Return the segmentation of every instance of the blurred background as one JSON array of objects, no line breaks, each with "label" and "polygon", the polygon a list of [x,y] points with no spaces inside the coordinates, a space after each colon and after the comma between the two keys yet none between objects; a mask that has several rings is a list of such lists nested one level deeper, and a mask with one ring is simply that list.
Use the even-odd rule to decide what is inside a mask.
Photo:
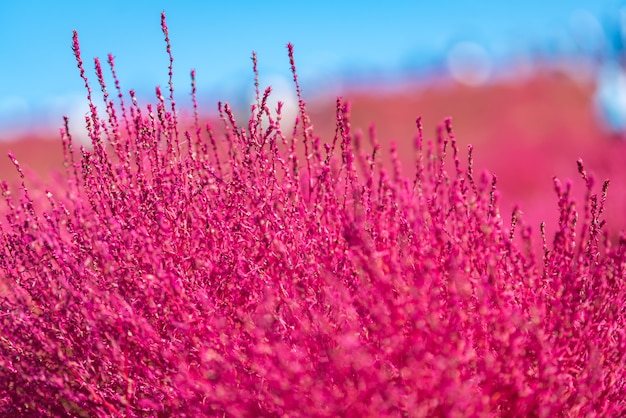
[{"label": "blurred background", "polygon": [[[495,1],[330,2],[325,0],[313,2],[245,1],[233,2],[138,0],[132,2],[112,0],[97,2],[73,1],[54,2],[42,1],[4,2],[0,5],[0,155],[12,150],[23,163],[42,176],[61,165],[61,148],[57,133],[64,115],[69,116],[74,137],[84,137],[84,117],[87,112],[86,93],[71,50],[72,29],[79,31],[83,59],[96,91],[92,57],[113,53],[123,90],[135,89],[143,102],[153,101],[155,85],[166,88],[168,59],[160,26],[160,11],[166,10],[173,51],[177,102],[180,108],[190,107],[190,69],[196,69],[200,108],[208,117],[215,114],[218,101],[227,101],[243,115],[255,94],[250,52],[258,53],[261,86],[272,85],[275,99],[286,102],[286,109],[295,100],[285,45],[291,41],[295,47],[296,63],[316,133],[324,139],[333,134],[335,97],[342,96],[352,103],[352,126],[365,132],[373,122],[382,143],[397,140],[405,166],[410,168],[416,116],[422,116],[427,137],[432,137],[443,118],[451,115],[456,136],[462,145],[474,144],[477,168],[497,174],[504,212],[519,202],[531,226],[556,217],[556,198],[552,190],[552,176],[578,180],[576,161],[580,156],[599,182],[611,178],[607,216],[616,229],[626,227],[626,54],[626,5],[625,1],[571,0],[509,2]],[[15,181],[16,175],[8,159],[0,156],[0,177]]]}]

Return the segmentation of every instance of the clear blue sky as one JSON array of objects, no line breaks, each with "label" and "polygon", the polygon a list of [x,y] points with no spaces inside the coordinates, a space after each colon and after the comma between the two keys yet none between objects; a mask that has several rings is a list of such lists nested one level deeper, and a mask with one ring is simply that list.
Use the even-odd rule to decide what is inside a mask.
[{"label": "clear blue sky", "polygon": [[163,0],[2,1],[0,7],[0,131],[16,121],[32,124],[36,115],[46,122],[50,119],[56,123],[77,99],[84,98],[84,92],[71,50],[72,29],[78,30],[83,54],[93,81],[92,60],[96,55],[105,60],[109,51],[116,56],[118,73],[125,89],[134,88],[142,92],[151,92],[156,84],[167,85],[167,58],[160,26],[160,11],[166,10],[173,47],[178,97],[184,99],[188,91],[188,71],[195,67],[201,90],[226,97],[210,97],[207,101],[230,100],[245,83],[251,83],[250,54],[254,49],[259,55],[261,75],[288,74],[285,44],[290,41],[295,45],[297,63],[301,77],[313,86],[321,84],[333,76],[366,69],[390,72],[444,53],[454,41],[468,39],[480,42],[494,55],[549,39],[556,39],[567,31],[574,11],[584,9],[599,17],[616,10],[622,2],[601,0],[452,1],[331,1],[321,0],[308,2],[248,1],[169,1]]}]

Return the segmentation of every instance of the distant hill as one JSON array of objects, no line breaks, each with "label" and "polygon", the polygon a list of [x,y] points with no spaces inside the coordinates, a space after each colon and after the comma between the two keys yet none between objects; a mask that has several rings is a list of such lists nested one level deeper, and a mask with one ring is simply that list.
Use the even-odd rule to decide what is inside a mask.
[{"label": "distant hill", "polygon": [[[594,173],[599,187],[605,178],[611,178],[607,211],[610,223],[615,227],[626,228],[626,158],[626,143],[606,135],[594,116],[592,105],[593,85],[576,82],[563,75],[553,72],[539,74],[521,84],[494,84],[476,88],[457,85],[436,85],[424,88],[408,85],[404,88],[382,93],[375,89],[355,89],[343,95],[352,103],[352,129],[367,132],[370,125],[374,122],[381,143],[386,144],[391,140],[397,140],[401,162],[409,171],[413,165],[412,140],[416,133],[414,120],[422,116],[426,138],[433,138],[438,123],[448,116],[452,117],[454,131],[461,148],[462,162],[466,163],[467,143],[475,146],[475,171],[486,169],[498,176],[498,187],[502,195],[502,208],[505,212],[519,202],[531,225],[537,226],[540,220],[552,220],[556,215],[552,176],[575,179],[575,191],[582,193],[583,187],[576,169],[576,159],[582,158],[588,171]],[[46,134],[0,142],[0,156],[12,151],[23,165],[44,176],[52,169],[62,169],[62,149],[58,133]],[[305,90],[315,133],[325,141],[331,141],[334,134],[335,98],[312,98]],[[0,157],[0,179],[17,180],[17,175],[8,158]],[[380,155],[387,159],[384,147]]]}]

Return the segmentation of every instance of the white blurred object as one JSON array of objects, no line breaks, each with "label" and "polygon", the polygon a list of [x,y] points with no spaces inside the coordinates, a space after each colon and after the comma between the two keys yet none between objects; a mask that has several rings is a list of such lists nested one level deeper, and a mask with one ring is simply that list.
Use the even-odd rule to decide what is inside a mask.
[{"label": "white blurred object", "polygon": [[620,135],[626,134],[626,75],[623,67],[615,60],[607,60],[601,67],[598,73],[597,85],[594,100],[596,109],[605,127],[610,133]]},{"label": "white blurred object", "polygon": [[[275,118],[277,106],[279,101],[283,103],[282,112],[281,130],[285,133],[290,133],[294,126],[299,109],[298,104],[298,100],[293,81],[280,75],[271,75],[262,80],[259,88],[261,96],[264,94],[265,86],[270,86],[272,90],[267,103],[273,118]],[[251,94],[248,98],[248,104],[257,104],[255,95]],[[267,118],[265,116],[262,121],[263,128],[266,129],[269,125]]]},{"label": "white blurred object", "polygon": [[447,61],[448,69],[452,77],[459,82],[471,86],[479,86],[487,82],[491,76],[492,66],[491,59],[486,49],[480,44],[473,42],[464,41],[456,44],[448,53]]},{"label": "white blurred object", "polygon": [[572,36],[578,47],[581,51],[587,54],[595,54],[606,49],[607,42],[603,28],[598,18],[588,11],[583,9],[577,9],[571,14],[569,23]]}]

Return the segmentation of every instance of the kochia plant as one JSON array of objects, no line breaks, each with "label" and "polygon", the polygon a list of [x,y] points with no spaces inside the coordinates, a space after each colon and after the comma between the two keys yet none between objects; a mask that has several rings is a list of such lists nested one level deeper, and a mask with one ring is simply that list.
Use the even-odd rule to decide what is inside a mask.
[{"label": "kochia plant", "polygon": [[[299,118],[292,132],[281,131],[281,110],[267,108],[269,89],[259,92],[246,126],[238,125],[228,104],[219,105],[224,135],[215,134],[210,124],[200,125],[193,81],[194,114],[188,131],[179,119],[173,95],[171,53],[164,15],[162,25],[170,58],[169,101],[157,87],[157,104],[141,107],[130,90],[130,103],[118,84],[112,55],[109,61],[119,101],[111,100],[98,59],[94,68],[104,95],[104,114],[97,111],[84,70],[76,33],[73,46],[92,110],[86,120],[93,148],[76,151],[67,128],[60,130],[66,157],[66,184],[42,192],[22,186],[16,198],[6,183],[2,184],[5,206],[0,239],[0,413],[4,416],[232,416],[623,416],[626,412],[626,348],[625,319],[626,237],[614,243],[606,238],[602,216],[607,183],[597,197],[591,176],[578,164],[589,194],[579,214],[570,195],[570,183],[555,182],[561,219],[553,241],[540,228],[543,251],[536,255],[530,227],[522,223],[518,210],[504,220],[499,211],[495,177],[473,173],[471,148],[465,165],[448,121],[439,128],[435,142],[422,141],[421,121],[417,121],[415,177],[402,174],[393,144],[390,168],[378,162],[379,145],[373,131],[368,146],[350,128],[347,104],[337,99],[336,135],[325,142],[314,134],[299,87],[291,44],[289,56],[299,99]],[[9,156],[21,174],[19,161]]]}]

